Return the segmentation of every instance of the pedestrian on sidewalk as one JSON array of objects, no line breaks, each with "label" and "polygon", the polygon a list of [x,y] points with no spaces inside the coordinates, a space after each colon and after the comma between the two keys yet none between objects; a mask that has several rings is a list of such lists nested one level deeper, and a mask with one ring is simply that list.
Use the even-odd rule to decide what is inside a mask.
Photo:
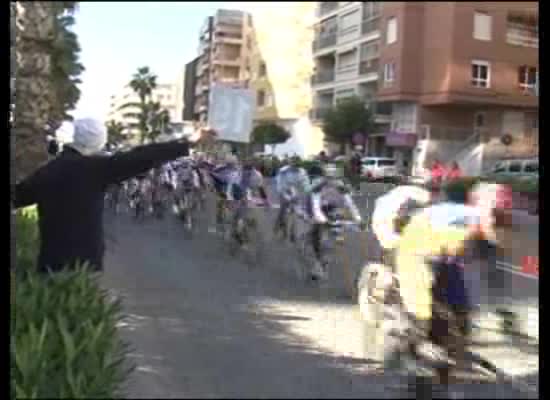
[{"label": "pedestrian on sidewalk", "polygon": [[448,181],[457,179],[462,178],[463,175],[459,165],[456,161],[454,162],[453,162],[446,174],[446,180]]},{"label": "pedestrian on sidewalk", "polygon": [[167,162],[189,154],[189,143],[185,141],[174,141],[137,147],[130,151],[118,153],[110,156],[100,155],[107,141],[107,134],[104,124],[97,120],[85,118],[75,121],[73,142],[66,145],[60,155],[39,169],[35,173],[16,185],[15,200],[15,207],[19,208],[37,204],[40,239],[40,249],[38,259],[38,268],[41,272],[62,270],[66,268],[74,268],[77,263],[87,263],[92,270],[101,271],[103,267],[103,260],[105,248],[103,222],[104,199],[106,190],[109,186],[146,172]]}]

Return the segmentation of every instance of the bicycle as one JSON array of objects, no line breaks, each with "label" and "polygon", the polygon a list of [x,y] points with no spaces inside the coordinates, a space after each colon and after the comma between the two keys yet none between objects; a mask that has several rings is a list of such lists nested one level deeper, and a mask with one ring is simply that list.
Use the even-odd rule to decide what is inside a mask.
[{"label": "bicycle", "polygon": [[[364,231],[360,227],[360,223],[333,216],[321,229],[321,261],[323,269],[328,273],[338,264],[344,252],[342,247],[345,243],[345,232],[350,231],[361,233]],[[300,270],[298,272],[299,279],[306,280],[310,274],[312,266],[316,259],[311,238],[311,229],[307,228],[297,236],[296,245],[299,254],[302,261]],[[353,285],[353,280],[347,264],[343,265],[344,277],[346,281],[348,295],[353,298],[357,297]],[[330,276],[326,276],[325,283],[330,281]],[[309,221],[303,218],[307,223]]]},{"label": "bicycle", "polygon": [[234,208],[234,213],[237,213],[239,207],[246,207],[243,211],[241,208],[241,215],[233,217],[230,223],[231,228],[228,230],[229,250],[230,255],[237,257],[239,253],[243,253],[246,257],[245,262],[251,267],[256,266],[262,262],[264,253],[264,244],[262,235],[256,217],[250,212],[260,209],[265,208],[266,203],[248,199],[233,202]]},{"label": "bicycle", "polygon": [[177,201],[177,206],[179,217],[184,223],[185,231],[185,235],[188,239],[192,237],[195,229],[196,221],[194,216],[197,206],[197,195],[196,190],[187,188],[183,188]]}]

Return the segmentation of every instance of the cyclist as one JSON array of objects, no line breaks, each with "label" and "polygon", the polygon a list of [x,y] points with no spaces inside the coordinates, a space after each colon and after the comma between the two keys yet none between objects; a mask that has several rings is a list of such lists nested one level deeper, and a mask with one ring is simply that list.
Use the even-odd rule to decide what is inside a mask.
[{"label": "cyclist", "polygon": [[[447,350],[451,358],[458,362],[462,361],[465,347],[465,339],[468,333],[470,314],[479,304],[478,294],[479,275],[471,261],[480,255],[471,253],[480,243],[488,239],[496,242],[494,213],[505,206],[507,202],[498,202],[500,193],[508,193],[499,185],[480,185],[472,190],[469,195],[459,186],[445,188],[447,200],[426,208],[412,215],[408,223],[404,228],[397,248],[396,264],[400,285],[400,292],[404,307],[417,329],[409,337],[409,349],[413,357],[417,358],[416,346],[423,337],[429,335],[429,339]],[[439,381],[444,384],[449,383],[450,367],[446,366],[438,369]],[[450,331],[449,326],[454,326],[456,330]]]},{"label": "cyclist", "polygon": [[238,164],[237,156],[230,154],[225,157],[223,164],[213,168],[213,170],[209,173],[212,179],[214,189],[217,195],[216,204],[216,224],[219,225],[223,224],[222,217],[223,209],[227,200],[233,200],[233,190],[235,186],[238,186],[240,179],[240,170]]},{"label": "cyclist", "polygon": [[340,177],[338,171],[335,169],[326,168],[323,172],[323,176],[313,183],[309,190],[306,203],[307,213],[310,217],[312,221],[310,233],[310,237],[315,257],[315,261],[311,273],[312,280],[318,280],[326,278],[326,265],[324,265],[322,257],[321,244],[323,229],[332,217],[333,211],[342,210],[349,214],[345,217],[352,219],[363,227],[362,218],[357,207],[352,198],[352,192]]},{"label": "cyclist", "polygon": [[176,179],[178,188],[177,193],[177,204],[179,206],[186,196],[190,196],[191,203],[191,207],[194,207],[196,199],[195,194],[196,196],[201,187],[201,179],[196,167],[190,159],[186,159],[181,161],[178,166]]},{"label": "cyclist", "polygon": [[306,170],[299,166],[299,157],[294,157],[290,160],[290,164],[280,169],[276,176],[276,189],[278,193],[280,201],[280,209],[275,224],[274,230],[276,233],[280,231],[286,232],[286,216],[289,208],[297,203],[300,199],[300,195],[304,194],[309,189],[309,179]]},{"label": "cyclist", "polygon": [[235,200],[239,201],[239,205],[236,210],[233,221],[233,231],[237,240],[242,244],[243,241],[241,236],[242,228],[241,222],[245,216],[248,209],[250,201],[261,199],[261,203],[265,205],[269,204],[268,198],[263,176],[255,166],[254,161],[249,158],[245,158],[242,163],[242,167],[235,183],[232,187],[232,196]]}]

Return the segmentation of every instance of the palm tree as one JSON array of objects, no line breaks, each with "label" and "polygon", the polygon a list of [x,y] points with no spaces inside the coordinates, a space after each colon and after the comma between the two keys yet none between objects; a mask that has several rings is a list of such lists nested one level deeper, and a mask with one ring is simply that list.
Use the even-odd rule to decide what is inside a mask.
[{"label": "palm tree", "polygon": [[76,23],[73,14],[76,6],[72,3],[66,2],[65,8],[59,8],[55,26],[56,34],[52,46],[51,63],[52,67],[51,72],[51,78],[54,85],[55,99],[52,103],[52,112],[48,124],[51,131],[55,132],[65,120],[73,120],[67,112],[74,109],[80,97],[80,91],[77,85],[81,83],[79,77],[84,70],[83,66],[79,61],[79,56],[80,48],[76,34],[69,29]]},{"label": "palm tree", "polygon": [[156,102],[152,103],[148,103],[147,108],[149,134],[148,139],[154,142],[161,134],[165,133],[169,126],[170,122],[170,115],[167,109],[161,109],[160,103]]},{"label": "palm tree", "polygon": [[[137,72],[133,75],[132,79],[129,84],[133,91],[138,95],[140,101],[137,105],[141,112],[137,115],[138,123],[138,128],[140,132],[140,140],[143,145],[145,139],[151,134],[148,130],[149,116],[149,112],[147,100],[149,99],[153,91],[156,87],[156,75],[152,74],[148,66],[138,68]],[[136,104],[128,104],[121,106],[123,107],[136,106]]]},{"label": "palm tree", "polygon": [[127,137],[123,134],[125,127],[121,122],[115,121],[109,121],[106,126],[107,130],[108,140],[109,144],[114,145],[118,145],[125,141]]}]

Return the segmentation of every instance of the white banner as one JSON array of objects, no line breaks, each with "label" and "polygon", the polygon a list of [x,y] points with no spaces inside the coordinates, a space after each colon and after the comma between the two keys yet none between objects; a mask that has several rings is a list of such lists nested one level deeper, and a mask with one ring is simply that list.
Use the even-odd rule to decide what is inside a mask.
[{"label": "white banner", "polygon": [[221,84],[214,84],[211,88],[209,102],[208,126],[215,130],[220,140],[248,143],[250,140],[250,135],[253,125],[253,119],[255,108],[255,97],[254,92],[250,89],[236,88]]}]

